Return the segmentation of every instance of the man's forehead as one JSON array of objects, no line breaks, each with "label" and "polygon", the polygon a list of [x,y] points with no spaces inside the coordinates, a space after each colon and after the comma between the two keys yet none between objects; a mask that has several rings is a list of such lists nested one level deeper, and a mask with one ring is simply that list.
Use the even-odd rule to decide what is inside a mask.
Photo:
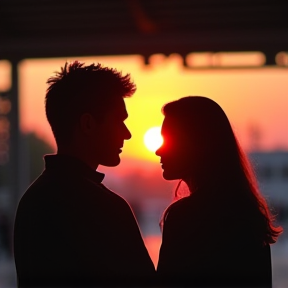
[{"label": "man's forehead", "polygon": [[113,112],[118,116],[116,117],[122,118],[123,120],[127,118],[128,116],[128,115],[124,99],[122,98],[116,101],[115,102],[113,106],[114,106]]}]

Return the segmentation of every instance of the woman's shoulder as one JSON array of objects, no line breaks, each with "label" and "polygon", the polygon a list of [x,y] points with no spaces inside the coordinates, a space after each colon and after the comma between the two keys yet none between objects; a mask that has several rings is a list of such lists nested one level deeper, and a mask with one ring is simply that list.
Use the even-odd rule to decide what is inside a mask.
[{"label": "woman's shoulder", "polygon": [[184,219],[191,218],[187,215],[189,215],[196,212],[197,208],[195,207],[192,195],[190,195],[190,196],[182,198],[176,201],[169,206],[166,211],[166,215],[165,219],[173,220],[177,220],[179,221]]},{"label": "woman's shoulder", "polygon": [[189,197],[184,197],[178,200],[177,200],[170,205],[169,208],[169,212],[176,213],[174,212],[180,211],[186,208],[190,205],[190,197],[192,196],[187,196]]}]

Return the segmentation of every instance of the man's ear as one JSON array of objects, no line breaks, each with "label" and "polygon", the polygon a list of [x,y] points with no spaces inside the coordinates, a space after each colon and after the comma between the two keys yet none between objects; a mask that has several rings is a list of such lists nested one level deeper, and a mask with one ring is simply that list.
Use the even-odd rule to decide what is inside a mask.
[{"label": "man's ear", "polygon": [[85,134],[90,134],[94,127],[96,123],[95,124],[95,120],[92,115],[88,113],[85,113],[80,116],[80,130]]}]

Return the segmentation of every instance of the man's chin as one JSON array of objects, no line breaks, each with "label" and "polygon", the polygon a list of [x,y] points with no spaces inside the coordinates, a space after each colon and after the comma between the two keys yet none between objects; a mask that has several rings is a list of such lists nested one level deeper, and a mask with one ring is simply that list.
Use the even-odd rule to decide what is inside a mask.
[{"label": "man's chin", "polygon": [[110,167],[114,167],[119,165],[121,161],[120,157],[118,157],[120,156],[116,157],[112,159],[113,158],[109,159],[106,159],[102,161],[101,161],[100,165]]}]

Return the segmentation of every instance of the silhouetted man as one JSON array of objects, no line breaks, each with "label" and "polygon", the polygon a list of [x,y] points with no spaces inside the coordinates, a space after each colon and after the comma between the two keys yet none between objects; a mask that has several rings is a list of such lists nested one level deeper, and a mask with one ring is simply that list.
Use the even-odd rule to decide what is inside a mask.
[{"label": "silhouetted man", "polygon": [[45,170],[28,189],[23,196],[18,206],[14,231],[14,251],[19,287],[38,287],[45,286],[54,287],[67,286],[130,286],[149,285],[154,277],[155,270],[144,243],[134,216],[127,202],[102,184],[105,175],[96,171],[98,165],[117,166],[120,162],[119,154],[125,140],[131,139],[131,135],[124,122],[128,116],[123,98],[133,95],[136,89],[128,74],[124,76],[116,70],[94,64],[87,66],[76,61],[70,65],[66,64],[55,76],[49,79],[46,97],[46,114],[54,135],[58,148],[57,155],[45,155]]}]

